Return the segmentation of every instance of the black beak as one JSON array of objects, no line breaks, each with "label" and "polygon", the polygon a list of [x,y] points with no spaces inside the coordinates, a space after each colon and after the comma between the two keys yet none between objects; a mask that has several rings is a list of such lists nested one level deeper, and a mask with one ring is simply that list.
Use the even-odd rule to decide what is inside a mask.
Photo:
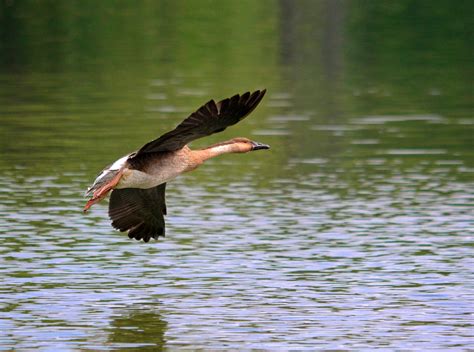
[{"label": "black beak", "polygon": [[261,143],[252,141],[251,143],[252,145],[252,152],[253,150],[270,149],[270,146],[266,144]]}]

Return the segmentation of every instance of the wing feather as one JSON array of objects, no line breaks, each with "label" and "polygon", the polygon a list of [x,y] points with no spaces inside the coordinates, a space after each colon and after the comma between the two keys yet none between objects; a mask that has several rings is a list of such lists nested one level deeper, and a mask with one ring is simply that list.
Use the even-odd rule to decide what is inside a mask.
[{"label": "wing feather", "polygon": [[166,183],[160,185],[149,189],[128,188],[124,189],[114,189],[111,194],[109,206],[109,217],[111,218],[113,227],[123,232],[128,230],[128,236],[137,240],[143,239],[146,243],[152,238],[156,239],[161,236],[165,237],[165,226],[164,215],[166,215],[165,193]]},{"label": "wing feather", "polygon": [[147,153],[171,151],[179,150],[187,144],[194,140],[214,133],[223,131],[228,127],[237,123],[248,115],[255,109],[262,99],[267,90],[258,90],[252,93],[248,92],[241,95],[237,94],[229,98],[216,102],[211,100],[202,106],[183,121],[173,130],[146,144],[132,157],[137,158]]}]

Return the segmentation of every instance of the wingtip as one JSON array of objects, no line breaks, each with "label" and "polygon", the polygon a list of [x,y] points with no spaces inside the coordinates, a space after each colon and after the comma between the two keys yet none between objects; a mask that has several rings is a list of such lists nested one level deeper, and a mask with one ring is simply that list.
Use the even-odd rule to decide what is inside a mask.
[{"label": "wingtip", "polygon": [[242,94],[242,95],[247,94],[253,95],[256,94],[263,96],[266,94],[267,89],[265,88],[261,89],[258,89],[252,92],[248,91]]},{"label": "wingtip", "polygon": [[228,99],[230,99],[245,96],[243,95],[248,95],[252,96],[254,95],[258,95],[263,97],[266,94],[267,90],[268,89],[264,88],[262,89],[258,89],[254,91],[245,91],[245,92],[240,94],[236,94]]}]

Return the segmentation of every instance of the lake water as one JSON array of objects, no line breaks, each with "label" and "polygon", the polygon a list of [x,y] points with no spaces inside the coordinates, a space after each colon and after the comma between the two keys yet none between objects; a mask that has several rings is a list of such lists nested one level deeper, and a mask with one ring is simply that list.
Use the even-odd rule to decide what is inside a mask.
[{"label": "lake water", "polygon": [[[474,348],[474,261],[474,124],[472,88],[472,4],[443,1],[281,1],[249,2],[71,2],[3,1],[0,7],[0,350],[41,351],[144,350],[393,350],[466,351]],[[271,145],[272,150],[217,158],[167,185],[167,237],[148,243],[135,242],[110,227],[105,201],[83,215],[84,191],[102,167],[174,127],[203,102],[266,87],[269,93],[252,116],[222,133],[196,142],[198,147],[241,135]]]}]

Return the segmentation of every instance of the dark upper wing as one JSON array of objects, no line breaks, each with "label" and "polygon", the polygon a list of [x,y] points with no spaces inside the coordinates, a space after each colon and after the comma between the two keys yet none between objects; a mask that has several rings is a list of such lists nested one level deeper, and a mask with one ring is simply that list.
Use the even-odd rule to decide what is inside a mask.
[{"label": "dark upper wing", "polygon": [[193,113],[173,130],[146,144],[137,152],[136,156],[141,154],[154,152],[173,151],[180,149],[193,140],[225,130],[227,127],[235,124],[244,118],[253,111],[262,99],[267,90],[257,91],[252,93],[248,92],[241,95],[234,95],[233,97],[225,99],[216,103],[212,100],[200,107],[197,111]]},{"label": "dark upper wing", "polygon": [[120,189],[114,189],[111,194],[109,206],[109,217],[111,218],[113,227],[123,232],[128,230],[128,236],[137,240],[143,239],[147,243],[152,237],[156,239],[160,236],[165,236],[165,226],[164,215],[166,215],[165,192],[166,182],[153,188],[145,189],[132,188]]}]

